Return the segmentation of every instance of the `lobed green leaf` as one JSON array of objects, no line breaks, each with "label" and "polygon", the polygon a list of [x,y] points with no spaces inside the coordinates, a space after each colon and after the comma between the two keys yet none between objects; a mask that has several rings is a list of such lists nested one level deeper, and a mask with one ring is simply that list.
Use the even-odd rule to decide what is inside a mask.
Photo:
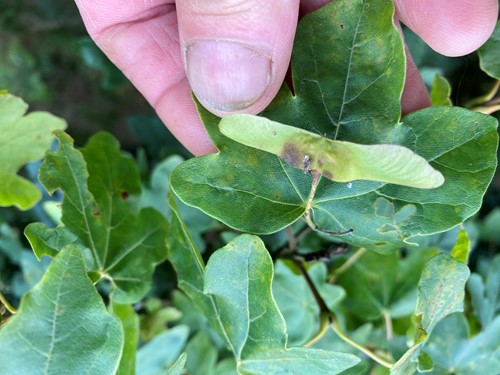
[{"label": "lobed green leaf", "polygon": [[0,374],[86,374],[98,372],[100,374],[116,374],[124,342],[123,331],[119,320],[113,315],[107,312],[103,302],[87,275],[81,249],[69,244],[54,259],[43,278],[31,291],[24,295],[17,313],[0,330],[0,350],[3,359],[0,363]]},{"label": "lobed green leaf", "polygon": [[30,224],[26,230],[26,235],[38,257],[45,255],[53,256],[66,244],[76,242],[86,254],[87,266],[96,279],[105,278],[112,282],[112,298],[117,303],[134,303],[141,299],[150,288],[150,281],[156,264],[166,259],[165,239],[169,225],[162,215],[152,208],[146,208],[137,212],[129,197],[140,192],[140,177],[136,166],[132,159],[121,154],[118,143],[110,134],[99,133],[91,138],[85,148],[80,152],[74,148],[72,139],[61,131],[57,136],[59,143],[59,149],[48,153],[40,170],[40,181],[51,194],[58,188],[64,193],[64,199],[61,205],[63,225],[50,230],[40,223]]},{"label": "lobed green leaf", "polygon": [[449,374],[471,375],[482,374],[496,374],[500,372],[500,356],[498,349],[500,346],[500,318],[494,319],[489,327],[471,338],[469,325],[464,315],[459,313],[455,313],[450,315],[437,324],[425,347],[425,352],[433,358],[433,369],[428,373],[432,375]]},{"label": "lobed green leaf", "polygon": [[[351,244],[381,251],[388,251],[412,243],[412,237],[428,235],[448,230],[477,212],[496,168],[496,152],[498,143],[497,122],[493,117],[453,107],[434,107],[415,112],[400,120],[400,99],[404,81],[404,49],[398,32],[392,23],[394,10],[391,1],[358,0],[333,2],[302,19],[298,28],[292,60],[293,95],[286,86],[262,115],[272,121],[289,124],[324,137],[364,145],[390,144],[405,147],[424,158],[430,166],[444,176],[445,183],[437,189],[425,190],[371,181],[337,182],[322,178],[310,203],[311,177],[273,155],[235,142],[222,135],[218,129],[219,119],[199,107],[201,117],[210,136],[218,149],[218,153],[186,161],[174,170],[171,180],[172,188],[182,201],[199,209],[238,230],[254,233],[273,233],[293,223],[305,214],[306,207],[311,207],[311,217],[319,228],[333,232],[354,231],[341,239]],[[301,154],[291,163],[304,170],[304,155]]]},{"label": "lobed green leaf", "polygon": [[238,371],[242,374],[251,374],[274,373],[279,369],[291,374],[302,374],[310,372],[317,374],[337,374],[359,362],[358,358],[349,354],[306,348],[287,348],[287,336],[285,322],[277,306],[272,293],[273,263],[260,238],[249,235],[241,235],[224,247],[213,254],[207,265],[205,273],[205,292],[213,297],[231,349],[238,363]]},{"label": "lobed green leaf", "polygon": [[53,131],[66,129],[66,123],[61,119],[44,112],[35,112],[25,115],[28,107],[21,99],[9,94],[0,93],[0,148],[0,206],[9,206],[14,205],[23,210],[33,207],[41,198],[41,192],[34,184],[17,174],[18,170],[27,163],[39,160],[50,146],[54,138]]},{"label": "lobed green leaf", "polygon": [[494,259],[487,261],[481,258],[478,265],[482,272],[473,273],[467,283],[467,289],[470,295],[472,307],[476,316],[484,329],[491,324],[500,311],[500,255],[493,258]]}]

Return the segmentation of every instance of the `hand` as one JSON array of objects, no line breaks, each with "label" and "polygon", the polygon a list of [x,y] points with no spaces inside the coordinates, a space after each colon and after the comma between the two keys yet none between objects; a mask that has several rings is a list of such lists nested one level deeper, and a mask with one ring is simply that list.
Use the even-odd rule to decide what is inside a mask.
[{"label": "hand", "polygon": [[[159,116],[177,139],[196,155],[213,152],[214,148],[199,119],[191,98],[191,88],[205,108],[218,115],[239,112],[256,114],[263,110],[272,100],[281,86],[288,67],[299,13],[306,13],[325,5],[326,0],[282,0],[176,0],[75,0],[90,35],[111,60],[119,67],[156,110]],[[472,3],[466,0],[395,0],[397,18],[419,35],[431,47],[444,55],[459,56],[473,51],[486,41],[494,29],[498,13],[498,0],[477,0]],[[402,99],[402,111],[407,113],[430,105],[428,94],[412,59],[407,57],[407,78]]]}]

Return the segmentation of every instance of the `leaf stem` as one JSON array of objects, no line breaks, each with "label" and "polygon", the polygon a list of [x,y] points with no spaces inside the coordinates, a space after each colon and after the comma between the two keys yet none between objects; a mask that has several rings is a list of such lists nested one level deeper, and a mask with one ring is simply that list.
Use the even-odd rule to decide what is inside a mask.
[{"label": "leaf stem", "polygon": [[495,112],[500,111],[500,104],[495,104],[493,105],[489,105],[481,106],[473,108],[474,111],[490,115]]},{"label": "leaf stem", "polygon": [[306,347],[312,345],[323,336],[330,325],[332,329],[342,340],[360,351],[376,362],[385,367],[392,368],[394,364],[380,357],[367,348],[357,343],[344,334],[332,311],[328,307],[325,301],[324,301],[302,262],[299,259],[295,258],[293,260],[300,270],[304,277],[320,309],[320,328],[317,334],[306,343]]},{"label": "leaf stem", "polygon": [[393,329],[392,320],[389,311],[386,309],[382,309],[381,311],[384,318],[384,320],[386,328],[386,337],[388,341],[394,340],[393,339],[394,335],[393,334]]},{"label": "leaf stem", "polygon": [[484,104],[493,99],[498,91],[500,90],[500,80],[497,80],[489,91],[483,95],[473,99],[467,103],[466,102],[465,107],[474,110],[478,110],[474,107],[480,107],[481,104]]},{"label": "leaf stem", "polygon": [[353,232],[353,229],[349,229],[345,231],[340,232],[336,232],[323,229],[319,228],[315,223],[311,216],[313,201],[319,182],[321,178],[321,174],[317,171],[313,170],[308,172],[310,172],[312,177],[311,190],[308,199],[306,203],[305,211],[303,217],[307,224],[312,230],[321,232],[326,234],[338,236],[348,234]]},{"label": "leaf stem", "polygon": [[365,248],[359,248],[344,264],[334,271],[333,275],[329,281],[332,282],[338,276],[343,273],[356,263],[367,251],[367,249]]},{"label": "leaf stem", "polygon": [[314,230],[318,230],[316,225],[313,221],[311,217],[312,207],[313,201],[317,188],[318,185],[321,178],[321,174],[319,172],[315,171],[311,171],[312,180],[310,193],[307,201],[305,209],[304,218],[309,227],[310,227]]},{"label": "leaf stem", "polygon": [[285,230],[287,236],[288,242],[289,251],[293,254],[297,252],[298,247],[297,242],[297,238],[296,240],[295,234],[290,226],[287,226]]},{"label": "leaf stem", "polygon": [[328,330],[330,326],[330,323],[329,314],[322,313],[320,319],[320,327],[316,335],[315,335],[303,345],[306,347],[310,347],[311,346],[321,339]]},{"label": "leaf stem", "polygon": [[334,332],[345,342],[354,347],[376,362],[385,367],[391,369],[394,365],[394,364],[380,357],[367,348],[357,343],[351,339],[346,335],[345,335],[336,319],[332,315],[332,322],[331,326]]},{"label": "leaf stem", "polygon": [[7,300],[0,291],[0,301],[12,315],[14,315],[18,312],[17,311]]}]

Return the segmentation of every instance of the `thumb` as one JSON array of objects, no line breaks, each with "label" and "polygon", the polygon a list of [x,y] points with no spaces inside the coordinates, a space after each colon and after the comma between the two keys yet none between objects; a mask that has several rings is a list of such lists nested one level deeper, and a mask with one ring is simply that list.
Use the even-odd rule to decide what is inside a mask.
[{"label": "thumb", "polygon": [[179,0],[176,5],[179,28],[179,36],[185,70],[193,92],[205,108],[218,115],[236,112],[257,113],[263,110],[271,101],[279,90],[288,68],[298,17],[299,0]]}]

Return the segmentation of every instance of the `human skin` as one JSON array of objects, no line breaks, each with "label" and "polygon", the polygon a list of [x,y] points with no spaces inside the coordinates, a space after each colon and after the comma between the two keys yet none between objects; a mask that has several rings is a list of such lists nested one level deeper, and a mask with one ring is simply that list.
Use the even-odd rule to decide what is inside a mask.
[{"label": "human skin", "polygon": [[[299,16],[325,5],[328,0],[102,0],[75,0],[90,36],[109,58],[130,80],[154,108],[161,119],[177,139],[196,156],[216,151],[200,121],[191,96],[191,90],[209,111],[220,116],[232,113],[258,114],[272,101],[284,79],[289,65],[293,42]],[[493,33],[498,13],[498,0],[395,0],[396,18],[415,32],[431,47],[444,56],[461,56],[476,50]],[[403,113],[408,113],[430,105],[428,94],[411,56],[407,54],[406,80],[401,103]]]}]

